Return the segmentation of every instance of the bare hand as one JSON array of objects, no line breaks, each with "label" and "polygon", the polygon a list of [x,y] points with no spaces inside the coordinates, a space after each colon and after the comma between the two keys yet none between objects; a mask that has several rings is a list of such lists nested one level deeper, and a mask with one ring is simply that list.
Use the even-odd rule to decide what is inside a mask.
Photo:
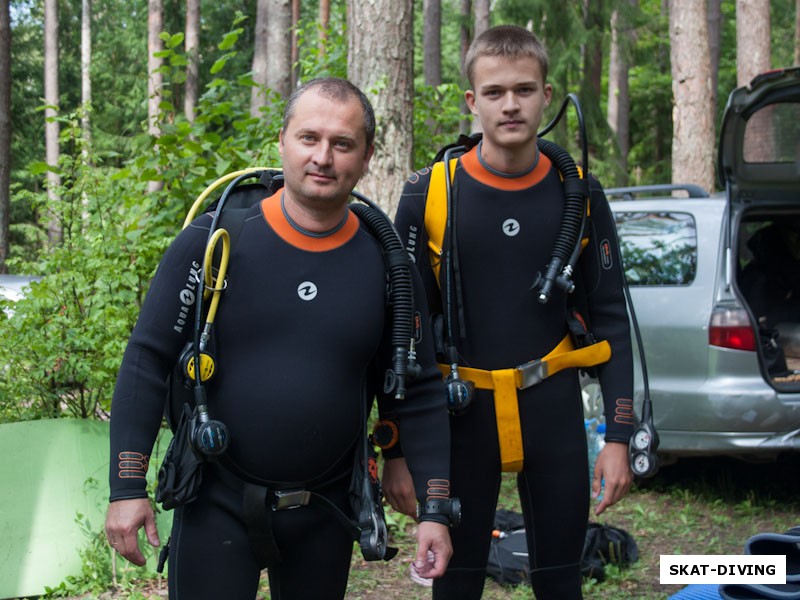
[{"label": "bare hand", "polygon": [[147,498],[138,498],[111,502],[108,509],[105,527],[107,538],[111,546],[122,556],[134,564],[142,567],[146,561],[138,545],[138,530],[143,527],[149,543],[155,547],[159,546],[160,542],[156,526],[154,512]]},{"label": "bare hand", "polygon": [[385,459],[382,480],[382,487],[386,500],[394,510],[416,519],[416,496],[413,482],[405,458]]},{"label": "bare hand", "polygon": [[[420,577],[428,579],[441,577],[445,572],[453,551],[449,534],[449,527],[435,522],[425,521],[418,524],[417,538],[418,544],[414,566]],[[428,554],[429,550],[432,554],[432,561],[429,561]]]},{"label": "bare hand", "polygon": [[629,466],[628,453],[628,445],[621,442],[608,442],[601,451],[596,461],[591,488],[593,498],[597,498],[601,491],[601,482],[604,481],[604,487],[603,498],[595,508],[595,515],[600,515],[604,510],[617,502],[627,494],[633,481],[633,474]]}]

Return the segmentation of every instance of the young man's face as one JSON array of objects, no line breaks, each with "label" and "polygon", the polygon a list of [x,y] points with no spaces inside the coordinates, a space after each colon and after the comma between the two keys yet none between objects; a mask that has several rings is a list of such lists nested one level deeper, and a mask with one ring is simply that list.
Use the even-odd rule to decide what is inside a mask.
[{"label": "young man's face", "polygon": [[367,148],[363,108],[355,97],[339,101],[320,95],[317,89],[311,88],[301,95],[295,106],[294,112],[285,129],[280,132],[279,145],[285,182],[285,190],[295,202],[315,204],[319,208],[346,203],[352,190],[361,176],[366,172],[373,151],[373,147]]},{"label": "young man's face", "polygon": [[533,151],[544,110],[551,103],[552,87],[543,81],[541,68],[537,60],[528,57],[514,58],[495,56],[482,56],[475,62],[473,74],[474,89],[466,91],[465,96],[469,109],[482,125],[484,146],[494,149],[515,152]]}]

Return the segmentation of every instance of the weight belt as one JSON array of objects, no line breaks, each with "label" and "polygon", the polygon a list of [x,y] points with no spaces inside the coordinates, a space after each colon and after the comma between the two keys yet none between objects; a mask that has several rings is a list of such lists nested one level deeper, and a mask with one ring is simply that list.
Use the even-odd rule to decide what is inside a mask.
[{"label": "weight belt", "polygon": [[[473,382],[476,388],[494,391],[494,399],[502,472],[518,472],[522,470],[524,456],[517,391],[528,388],[566,368],[575,367],[591,367],[608,361],[611,355],[610,344],[604,340],[576,350],[568,333],[554,349],[541,359],[535,359],[515,367],[491,371],[459,366],[458,371],[462,378]],[[439,364],[439,368],[445,376],[450,373],[450,365]]]}]

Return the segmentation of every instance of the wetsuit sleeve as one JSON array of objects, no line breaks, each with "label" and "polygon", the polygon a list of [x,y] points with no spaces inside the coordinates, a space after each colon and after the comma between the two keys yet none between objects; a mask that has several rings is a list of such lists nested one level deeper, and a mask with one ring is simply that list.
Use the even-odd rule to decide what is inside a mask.
[{"label": "wetsuit sleeve", "polygon": [[589,319],[595,338],[609,341],[612,354],[610,360],[598,368],[598,375],[604,400],[604,407],[607,430],[606,441],[628,442],[634,425],[633,401],[633,375],[632,344],[629,319],[624,290],[623,270],[614,219],[602,188],[597,180],[590,178],[591,219],[590,242],[581,255],[580,266],[587,290]]},{"label": "wetsuit sleeve", "polygon": [[429,248],[429,240],[424,222],[427,192],[430,180],[430,168],[425,168],[411,175],[405,184],[399,203],[395,219],[395,224],[404,246],[419,272],[428,306],[432,315],[441,314],[441,297],[438,284],[431,263]]},{"label": "wetsuit sleeve", "polygon": [[[449,420],[441,374],[435,361],[432,342],[427,323],[429,319],[423,295],[421,282],[416,269],[412,265],[412,270],[415,298],[415,316],[419,322],[416,339],[417,362],[420,368],[419,373],[407,381],[406,399],[398,400],[392,395],[381,392],[378,396],[381,417],[396,418],[399,429],[399,441],[413,480],[418,501],[423,503],[429,499],[449,497],[450,491],[449,473],[450,457],[450,443]],[[448,524],[447,518],[440,515],[426,515],[421,518]]]},{"label": "wetsuit sleeve", "polygon": [[194,225],[181,232],[166,252],[151,283],[136,324],[129,339],[122,361],[112,399],[110,429],[110,501],[147,497],[145,476],[148,469],[152,448],[161,424],[167,390],[167,377],[177,361],[181,351],[192,332],[196,294],[199,288],[196,280],[208,230]]}]

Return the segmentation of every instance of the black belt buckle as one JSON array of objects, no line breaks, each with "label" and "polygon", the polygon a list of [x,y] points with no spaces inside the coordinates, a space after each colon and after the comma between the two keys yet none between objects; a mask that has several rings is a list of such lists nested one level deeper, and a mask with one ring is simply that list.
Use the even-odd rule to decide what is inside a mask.
[{"label": "black belt buckle", "polygon": [[287,510],[309,505],[311,496],[311,492],[303,489],[297,490],[277,490],[273,492],[273,498],[272,509],[275,511]]}]

